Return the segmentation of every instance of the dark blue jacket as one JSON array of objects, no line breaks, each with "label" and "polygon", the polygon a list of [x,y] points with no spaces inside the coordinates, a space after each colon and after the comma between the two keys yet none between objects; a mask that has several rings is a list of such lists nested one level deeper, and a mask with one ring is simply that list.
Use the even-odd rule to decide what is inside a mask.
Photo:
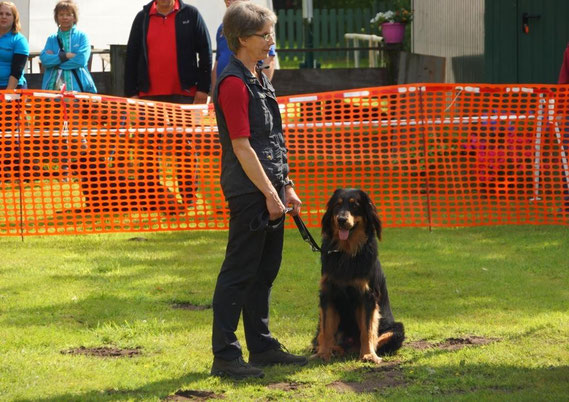
[{"label": "dark blue jacket", "polygon": [[262,85],[256,77],[236,58],[232,56],[230,62],[218,79],[213,98],[222,149],[222,160],[221,185],[226,199],[241,195],[260,191],[244,172],[239,161],[234,153],[225,118],[218,101],[218,88],[223,79],[229,76],[235,76],[241,79],[245,84],[249,93],[249,121],[251,133],[249,141],[270,181],[277,190],[283,186],[289,172],[287,149],[285,145],[280,112],[274,90],[269,80],[262,74]]},{"label": "dark blue jacket", "polygon": [[[188,5],[179,0],[180,9],[176,15],[175,23],[176,33],[177,59],[179,77],[182,89],[188,89],[196,85],[198,91],[209,93],[211,82],[212,54],[209,34],[205,22],[195,6]],[[124,81],[125,96],[130,97],[149,90],[148,53],[146,44],[150,15],[150,10],[154,1],[151,1],[138,13],[133,22],[127,46]],[[196,56],[199,55],[199,63]]]}]

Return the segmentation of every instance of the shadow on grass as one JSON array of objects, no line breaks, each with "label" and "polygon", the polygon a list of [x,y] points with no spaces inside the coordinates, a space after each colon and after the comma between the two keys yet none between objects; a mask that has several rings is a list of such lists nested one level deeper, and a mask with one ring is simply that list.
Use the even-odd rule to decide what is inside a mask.
[{"label": "shadow on grass", "polygon": [[440,342],[431,342],[423,340],[415,341],[406,340],[403,345],[403,349],[410,349],[415,350],[412,357],[405,361],[406,364],[414,363],[423,359],[428,359],[434,357],[448,354],[458,350],[478,347],[496,343],[516,343],[539,335],[537,334],[551,327],[544,325],[539,325],[517,334],[511,335],[505,338],[491,338],[473,335],[460,338],[450,338]]},{"label": "shadow on grass", "polygon": [[468,396],[467,400],[476,400],[475,396],[491,395],[491,400],[502,400],[515,397],[528,398],[535,397],[537,401],[543,398],[550,400],[560,400],[566,398],[566,385],[569,381],[569,366],[528,368],[504,365],[480,364],[468,364],[463,361],[456,365],[439,366],[435,368],[421,365],[417,366],[401,366],[393,365],[386,368],[381,365],[375,367],[367,366],[344,372],[339,375],[339,379],[325,385],[339,393],[353,392],[358,393],[369,393],[378,392],[385,395],[388,393],[394,396],[399,392],[403,392],[407,397],[414,394],[432,398],[442,397],[459,398],[463,395]]},{"label": "shadow on grass", "polygon": [[[567,276],[567,267],[559,258],[550,261],[550,248],[566,247],[569,243],[561,234],[567,232],[562,228],[528,228],[521,232],[512,228],[481,228],[465,230],[439,230],[440,233],[428,234],[424,231],[392,230],[391,240],[383,242],[381,259],[386,272],[392,304],[396,318],[406,321],[451,320],[455,318],[484,316],[495,310],[503,316],[533,316],[541,312],[566,311],[567,293],[561,284]],[[149,241],[133,242],[124,236],[81,237],[60,247],[62,255],[46,271],[27,281],[0,288],[0,294],[26,294],[34,285],[33,281],[53,280],[52,291],[82,282],[89,294],[75,301],[54,303],[48,306],[27,308],[12,307],[2,318],[4,323],[22,326],[44,324],[76,322],[89,327],[106,320],[120,322],[157,317],[172,307],[169,302],[202,305],[210,303],[224,251],[226,233],[194,232],[196,233],[142,234]],[[283,300],[290,294],[294,300],[314,300],[313,304],[298,306],[303,313],[316,315],[317,303],[318,262],[295,230],[288,231],[283,266],[275,287],[275,296],[280,292]],[[41,248],[54,249],[54,245],[46,239],[33,239],[33,250],[41,254]],[[88,272],[73,272],[74,259],[83,263],[88,258]],[[544,248],[532,258],[523,250],[534,246]],[[458,246],[449,249],[449,232]],[[512,230],[520,241],[507,242]],[[58,263],[67,267],[61,272],[57,271]],[[307,288],[308,280],[315,285]],[[530,291],[532,297],[523,297]],[[455,251],[462,255],[455,257]]]},{"label": "shadow on grass", "polygon": [[[200,310],[187,310],[176,308],[176,302],[161,302],[151,295],[145,297],[138,293],[135,297],[120,297],[109,294],[102,293],[97,295],[93,295],[81,300],[55,304],[43,307],[31,308],[12,309],[10,315],[4,315],[1,320],[5,325],[27,327],[50,325],[72,327],[76,325],[87,328],[94,328],[103,323],[117,323],[121,325],[126,322],[161,320],[166,316],[177,317],[192,316],[198,318],[197,314],[208,315],[208,326],[211,313],[207,308]],[[195,320],[193,325],[199,325],[200,320]]]},{"label": "shadow on grass", "polygon": [[[189,373],[180,377],[150,383],[135,389],[118,389],[96,390],[80,393],[72,392],[44,398],[13,399],[18,402],[41,401],[45,402],[82,401],[168,400],[177,394],[181,396],[196,396],[198,400],[217,398],[225,399],[224,393],[230,389],[234,398],[271,400],[278,399],[304,399],[323,395],[321,386],[325,387],[333,394],[372,394],[377,396],[399,398],[415,395],[424,398],[452,398],[473,400],[477,397],[487,400],[502,400],[511,398],[561,400],[566,398],[566,385],[569,381],[569,366],[528,368],[505,365],[477,364],[462,364],[442,366],[434,368],[427,366],[400,366],[395,363],[377,366],[367,365],[337,373],[337,379],[332,381],[306,380],[300,382],[289,379],[291,372],[286,368],[272,368],[265,378],[246,381],[219,380],[219,384],[213,384],[206,389],[199,383],[209,378],[208,373]],[[306,369],[325,368],[326,364],[310,364]],[[255,395],[249,395],[251,384],[255,384]],[[247,387],[247,394],[240,394],[239,390]],[[209,396],[203,399],[199,395]],[[281,373],[284,369],[288,375]]]},{"label": "shadow on grass", "polygon": [[135,389],[125,389],[97,390],[81,393],[76,393],[72,392],[51,397],[27,399],[16,399],[13,401],[24,402],[40,401],[49,402],[72,401],[91,401],[95,400],[100,401],[139,400],[152,397],[153,398],[163,399],[182,388],[186,389],[191,384],[203,380],[209,377],[206,373],[189,373],[180,377],[150,383]]},{"label": "shadow on grass", "polygon": [[[291,384],[290,377],[305,368],[294,366],[278,366],[265,368],[266,377],[264,379],[236,380],[219,378],[215,379],[205,372],[191,373],[176,378],[153,382],[135,389],[113,389],[97,390],[81,393],[71,392],[50,397],[28,399],[22,398],[13,400],[19,402],[30,402],[35,401],[50,402],[73,401],[107,401],[156,400],[185,400],[184,397],[197,400],[224,399],[224,394],[227,389],[249,388],[252,384],[260,389],[266,387],[268,395],[276,390],[275,384]],[[212,378],[214,382],[207,390],[201,384],[192,385]],[[183,398],[176,399],[176,395]]]}]

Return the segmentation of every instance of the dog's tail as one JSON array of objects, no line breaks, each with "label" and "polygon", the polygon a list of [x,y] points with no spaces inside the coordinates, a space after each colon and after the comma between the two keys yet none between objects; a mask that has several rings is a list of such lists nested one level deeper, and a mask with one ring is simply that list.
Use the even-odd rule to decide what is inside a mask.
[{"label": "dog's tail", "polygon": [[384,322],[384,319],[380,319],[380,327],[379,336],[391,333],[391,336],[383,343],[379,347],[377,351],[377,355],[391,355],[395,353],[402,345],[405,338],[404,327],[403,323],[391,321],[392,322]]}]

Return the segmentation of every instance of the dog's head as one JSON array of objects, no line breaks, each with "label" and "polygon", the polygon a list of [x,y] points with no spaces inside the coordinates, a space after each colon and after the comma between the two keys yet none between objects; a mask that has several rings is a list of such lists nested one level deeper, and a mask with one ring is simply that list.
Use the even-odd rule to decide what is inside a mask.
[{"label": "dog's head", "polygon": [[381,240],[381,223],[375,206],[366,192],[359,189],[337,189],[327,203],[327,209],[322,219],[322,235],[338,242],[352,242],[363,241],[370,236],[376,236]]}]

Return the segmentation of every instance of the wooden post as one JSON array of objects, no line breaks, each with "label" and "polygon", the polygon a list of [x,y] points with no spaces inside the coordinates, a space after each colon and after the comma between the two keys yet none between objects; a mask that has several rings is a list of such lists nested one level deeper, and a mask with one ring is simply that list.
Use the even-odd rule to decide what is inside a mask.
[{"label": "wooden post", "polygon": [[397,84],[397,76],[399,63],[399,59],[400,53],[403,47],[403,43],[384,43],[384,50],[387,56],[387,68],[391,83],[391,85]]},{"label": "wooden post", "polygon": [[120,96],[124,96],[124,76],[125,72],[126,50],[126,45],[110,45],[111,73],[111,87],[109,92],[113,95]]}]

